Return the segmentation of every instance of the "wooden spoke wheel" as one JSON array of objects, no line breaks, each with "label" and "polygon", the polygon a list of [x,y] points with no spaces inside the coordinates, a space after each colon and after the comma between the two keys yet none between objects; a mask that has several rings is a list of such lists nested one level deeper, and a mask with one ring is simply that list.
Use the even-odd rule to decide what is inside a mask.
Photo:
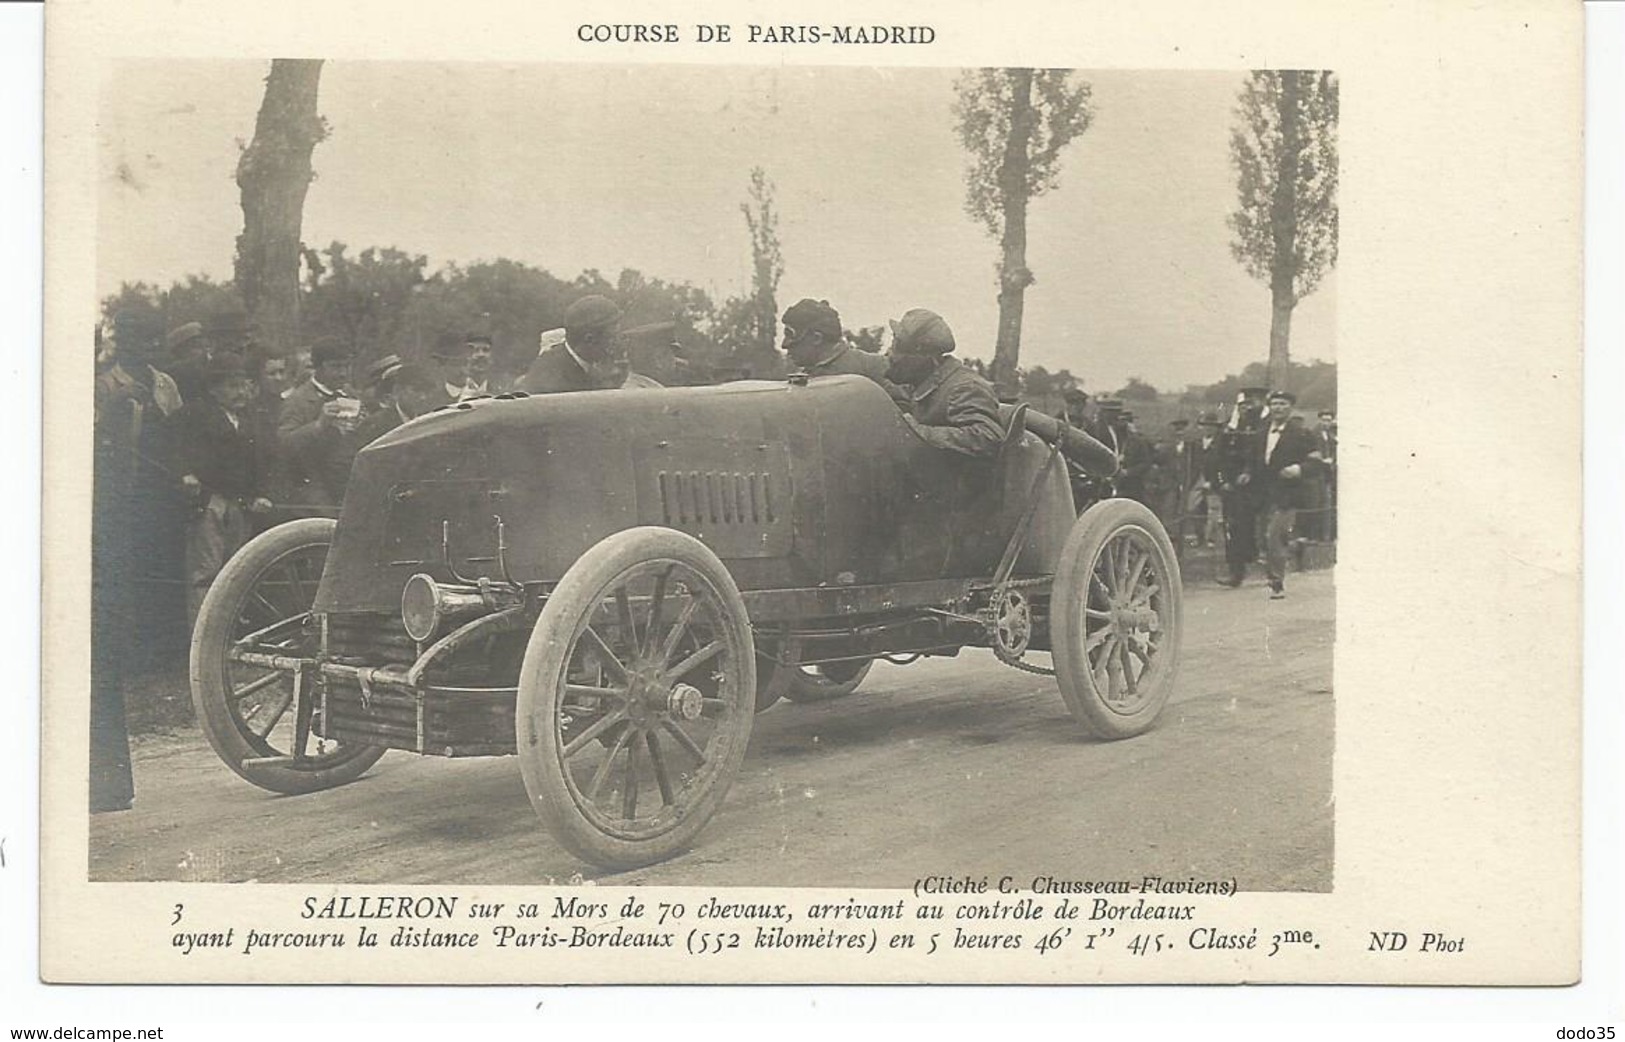
[{"label": "wooden spoke wheel", "polygon": [[1055,574],[1051,604],[1051,630],[1058,685],[1071,712],[1099,737],[1117,739],[1140,734],[1152,726],[1168,700],[1177,673],[1182,625],[1182,590],[1178,563],[1168,536],[1150,510],[1133,500],[1109,499],[1090,507],[1076,522],[1063,549]]},{"label": "wooden spoke wheel", "polygon": [[668,528],[646,527],[624,531],[601,541],[572,566],[549,597],[530,638],[520,676],[516,723],[520,767],[534,808],[560,842],[578,856],[608,869],[627,869],[664,860],[685,849],[718,809],[745,755],[755,707],[756,671],[754,644],[743,600],[721,561],[699,540]]},{"label": "wooden spoke wheel", "polygon": [[[320,738],[322,724],[309,687],[297,699],[295,671],[247,664],[232,658],[234,649],[290,658],[311,657],[317,650],[318,635],[311,609],[336,524],[331,518],[309,518],[278,525],[248,542],[226,563],[202,602],[190,648],[191,692],[197,716],[213,749],[233,772],[263,789],[286,794],[313,792],[353,781],[371,767],[386,750]],[[306,705],[302,729],[300,700]],[[300,750],[300,729],[306,736]]]}]

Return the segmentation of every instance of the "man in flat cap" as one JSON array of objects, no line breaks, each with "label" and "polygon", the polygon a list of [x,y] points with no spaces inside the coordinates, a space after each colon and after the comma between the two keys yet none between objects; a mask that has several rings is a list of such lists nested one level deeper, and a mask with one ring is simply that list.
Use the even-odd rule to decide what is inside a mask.
[{"label": "man in flat cap", "polygon": [[205,372],[205,397],[187,404],[178,415],[179,437],[178,468],[194,507],[185,538],[189,620],[194,624],[205,593],[224,564],[252,535],[249,514],[265,514],[272,506],[266,494],[264,462],[247,413],[256,393],[254,382],[240,357],[227,352],[212,360]]},{"label": "man in flat cap", "polygon": [[278,446],[282,465],[290,480],[290,496],[299,504],[330,512],[340,504],[354,458],[361,445],[357,432],[361,422],[361,402],[346,390],[351,380],[353,351],[335,337],[321,337],[312,346],[312,371],[309,380],[294,389],[284,401],[278,425]]},{"label": "man in flat cap", "polygon": [[863,376],[877,383],[896,399],[904,398],[900,389],[886,378],[888,362],[879,355],[854,348],[845,340],[839,314],[827,301],[807,298],[799,301],[786,310],[781,320],[783,331],[782,347],[793,367],[813,377],[850,374]]},{"label": "man in flat cap", "polygon": [[913,430],[930,445],[977,459],[992,459],[997,453],[1003,437],[998,401],[992,386],[950,355],[956,345],[950,328],[942,317],[926,309],[912,309],[891,324],[893,339],[888,357],[887,379],[905,388],[913,412],[904,416]]},{"label": "man in flat cap", "polygon": [[183,400],[188,402],[205,395],[204,380],[205,370],[209,359],[208,342],[202,323],[193,321],[182,324],[169,332],[165,339],[166,370],[174,380]]},{"label": "man in flat cap", "polygon": [[1284,579],[1287,563],[1288,544],[1292,537],[1296,511],[1301,507],[1305,479],[1318,475],[1315,461],[1309,458],[1315,449],[1314,437],[1300,425],[1291,424],[1296,398],[1290,391],[1276,390],[1268,393],[1266,425],[1247,443],[1247,457],[1241,478],[1252,486],[1258,503],[1265,516],[1265,549],[1267,576],[1272,600],[1284,597]]},{"label": "man in flat cap", "polygon": [[572,303],[566,311],[564,319],[564,338],[544,349],[519,383],[519,389],[531,394],[539,394],[601,389],[617,386],[624,377],[616,334],[622,315],[620,310],[611,300],[599,295],[588,295]]}]

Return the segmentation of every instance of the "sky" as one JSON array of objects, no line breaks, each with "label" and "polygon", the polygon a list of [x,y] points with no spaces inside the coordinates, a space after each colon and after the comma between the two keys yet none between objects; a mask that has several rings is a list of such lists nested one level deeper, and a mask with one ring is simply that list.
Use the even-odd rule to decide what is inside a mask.
[{"label": "sky", "polygon": [[[781,308],[806,295],[831,301],[849,328],[879,324],[913,307],[931,307],[949,320],[962,354],[991,358],[997,321],[995,240],[963,211],[965,163],[951,114],[953,70],[691,65],[587,66],[332,62],[323,68],[319,107],[332,132],[316,149],[302,237],[309,245],[392,246],[428,256],[431,267],[507,257],[568,278],[587,268],[693,282],[717,300],[749,291],[751,245],[742,211],[752,166],[763,166],[775,187],[785,271],[778,293]],[[1026,293],[1021,363],[1068,368],[1091,390],[1113,390],[1135,375],[1165,389],[1213,381],[1267,356],[1271,299],[1232,259],[1225,219],[1236,199],[1228,140],[1241,73],[1113,71],[1075,72],[1092,86],[1094,120],[1061,157],[1059,185],[1030,207],[1028,264],[1038,280]],[[226,280],[242,218],[233,174],[239,143],[251,138],[268,63],[244,61],[121,62],[105,80],[102,93],[98,290],[110,294],[125,280],[167,284],[192,272]],[[1335,360],[1335,271],[1293,314],[1293,358]]]}]

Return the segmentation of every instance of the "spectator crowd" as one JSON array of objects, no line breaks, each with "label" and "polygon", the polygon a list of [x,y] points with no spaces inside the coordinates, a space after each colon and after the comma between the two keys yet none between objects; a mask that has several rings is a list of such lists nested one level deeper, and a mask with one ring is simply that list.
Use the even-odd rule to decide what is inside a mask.
[{"label": "spectator crowd", "polygon": [[1116,477],[1102,483],[1077,474],[1073,479],[1080,499],[1120,496],[1139,500],[1158,516],[1179,550],[1209,548],[1222,551],[1226,565],[1220,583],[1234,588],[1243,584],[1248,566],[1262,559],[1272,597],[1283,596],[1287,558],[1314,544],[1335,542],[1337,426],[1334,410],[1320,409],[1313,430],[1296,410],[1296,398],[1290,391],[1243,388],[1227,413],[1217,407],[1200,412],[1193,429],[1189,418],[1174,418],[1155,440],[1140,431],[1133,412],[1114,396],[1094,399],[1078,388],[1065,392],[1060,418],[1088,432],[1115,452],[1121,465]]}]

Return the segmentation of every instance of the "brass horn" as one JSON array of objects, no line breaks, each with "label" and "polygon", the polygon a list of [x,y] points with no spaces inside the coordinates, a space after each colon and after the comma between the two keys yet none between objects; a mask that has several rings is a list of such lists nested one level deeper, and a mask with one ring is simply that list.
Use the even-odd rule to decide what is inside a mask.
[{"label": "brass horn", "polygon": [[449,621],[472,617],[491,610],[484,593],[476,586],[440,583],[425,573],[416,573],[405,583],[401,600],[401,617],[407,633],[414,641],[427,641]]}]

